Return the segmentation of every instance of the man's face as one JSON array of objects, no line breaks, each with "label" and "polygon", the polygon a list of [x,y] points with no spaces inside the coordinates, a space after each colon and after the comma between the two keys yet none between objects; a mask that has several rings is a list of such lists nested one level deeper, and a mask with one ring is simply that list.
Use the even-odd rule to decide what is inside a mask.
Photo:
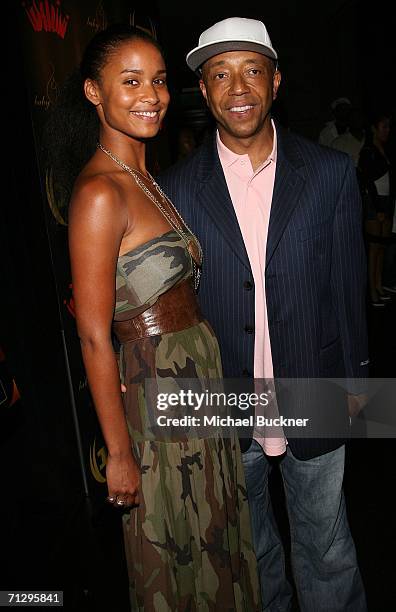
[{"label": "man's face", "polygon": [[232,51],[217,55],[207,61],[203,66],[200,88],[211,111],[218,125],[220,136],[227,135],[232,138],[240,139],[249,138],[258,134],[269,120],[269,113],[273,101],[276,97],[281,78],[279,71],[275,70],[272,60],[261,54],[249,51]]},{"label": "man's face", "polygon": [[338,104],[334,110],[334,115],[336,120],[340,125],[344,125],[347,126],[349,121],[349,117],[351,110],[351,106],[348,104],[343,102]]}]

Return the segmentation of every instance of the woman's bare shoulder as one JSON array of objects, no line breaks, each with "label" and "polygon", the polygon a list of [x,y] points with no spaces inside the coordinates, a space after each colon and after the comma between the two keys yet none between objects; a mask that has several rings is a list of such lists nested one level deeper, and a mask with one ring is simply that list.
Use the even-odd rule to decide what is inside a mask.
[{"label": "woman's bare shoulder", "polygon": [[85,209],[86,213],[90,210],[111,208],[112,210],[123,207],[123,203],[122,190],[118,182],[111,173],[88,172],[83,171],[78,177],[75,182],[71,198],[70,207],[71,212],[77,209],[81,211]]}]

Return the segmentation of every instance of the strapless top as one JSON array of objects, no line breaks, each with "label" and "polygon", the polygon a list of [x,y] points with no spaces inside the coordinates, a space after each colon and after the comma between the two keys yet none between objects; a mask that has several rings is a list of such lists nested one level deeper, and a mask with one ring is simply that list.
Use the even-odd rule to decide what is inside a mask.
[{"label": "strapless top", "polygon": [[[116,273],[116,299],[114,320],[119,321],[129,319],[139,314],[154,304],[159,297],[173,286],[191,277],[193,273],[191,258],[184,241],[175,230],[170,230],[159,236],[152,239],[140,246],[118,257]],[[186,232],[189,238],[194,238],[191,233]]]}]

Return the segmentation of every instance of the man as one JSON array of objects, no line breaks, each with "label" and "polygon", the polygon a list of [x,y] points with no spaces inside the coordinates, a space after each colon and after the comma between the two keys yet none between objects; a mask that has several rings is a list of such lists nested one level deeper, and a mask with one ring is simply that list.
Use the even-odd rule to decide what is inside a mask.
[{"label": "man", "polygon": [[[282,378],[358,377],[366,375],[367,355],[364,314],[364,250],[361,236],[360,203],[354,168],[346,155],[318,145],[285,131],[271,120],[270,111],[281,81],[276,55],[263,22],[231,17],[212,26],[201,35],[198,46],[187,55],[188,66],[199,73],[201,91],[217,123],[217,132],[185,160],[161,175],[159,182],[203,244],[204,266],[199,296],[204,314],[211,321],[220,343],[225,377]],[[260,573],[263,608],[266,612],[290,610],[292,590],[285,577],[284,556],[268,493],[269,455],[278,455],[284,483],[292,537],[292,563],[301,612],[340,611],[362,611],[366,609],[364,592],[346,516],[342,485],[344,462],[343,440],[286,438],[281,436],[243,442],[244,462],[255,548]]]},{"label": "man", "polygon": [[352,158],[353,164],[357,169],[358,165],[360,152],[363,148],[366,135],[366,118],[363,112],[358,108],[351,108],[349,115],[349,126],[348,130],[333,140],[329,145],[333,148],[348,154]]},{"label": "man", "polygon": [[326,123],[326,124],[320,132],[318,140],[319,144],[327,146],[331,146],[334,139],[348,131],[349,123],[349,115],[352,107],[349,99],[344,97],[335,99],[331,104],[331,108],[334,118]]},{"label": "man", "polygon": [[349,118],[349,129],[334,139],[329,146],[337,150],[345,152],[351,157],[356,169],[358,166],[360,152],[364,146],[366,133],[366,127],[367,123],[365,115],[359,108],[354,107],[350,109]]}]

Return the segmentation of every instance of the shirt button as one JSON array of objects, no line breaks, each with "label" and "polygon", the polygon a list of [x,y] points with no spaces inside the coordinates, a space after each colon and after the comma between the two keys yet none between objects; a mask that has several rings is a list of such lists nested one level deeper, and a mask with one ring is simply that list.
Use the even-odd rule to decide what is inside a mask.
[{"label": "shirt button", "polygon": [[243,283],[243,287],[247,290],[252,290],[253,286],[252,282],[248,280]]},{"label": "shirt button", "polygon": [[249,334],[253,334],[254,330],[254,327],[250,325],[246,325],[244,329],[245,332]]}]

